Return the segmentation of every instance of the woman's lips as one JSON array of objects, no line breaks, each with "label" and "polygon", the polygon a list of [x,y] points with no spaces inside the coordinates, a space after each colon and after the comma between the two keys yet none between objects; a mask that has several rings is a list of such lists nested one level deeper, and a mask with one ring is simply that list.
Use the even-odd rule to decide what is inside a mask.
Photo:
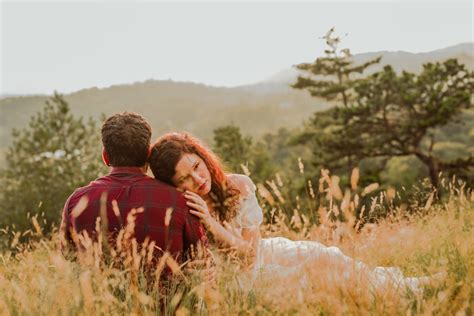
[{"label": "woman's lips", "polygon": [[199,191],[202,191],[205,187],[207,181],[206,181],[201,185],[199,187]]}]

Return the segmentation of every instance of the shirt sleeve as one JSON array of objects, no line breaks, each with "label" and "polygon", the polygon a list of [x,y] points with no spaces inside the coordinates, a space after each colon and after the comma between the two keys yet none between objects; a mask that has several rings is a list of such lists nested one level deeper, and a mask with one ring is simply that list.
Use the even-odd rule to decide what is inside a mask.
[{"label": "shirt sleeve", "polygon": [[63,253],[72,242],[71,234],[70,233],[71,225],[69,212],[70,206],[70,201],[72,197],[72,194],[67,200],[65,203],[62,213],[62,217],[60,226],[59,231],[60,248]]}]

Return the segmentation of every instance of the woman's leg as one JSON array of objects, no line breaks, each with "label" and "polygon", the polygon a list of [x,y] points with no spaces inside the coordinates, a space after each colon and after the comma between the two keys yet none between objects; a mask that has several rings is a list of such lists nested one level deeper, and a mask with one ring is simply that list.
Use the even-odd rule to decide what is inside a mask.
[{"label": "woman's leg", "polygon": [[395,267],[377,267],[372,269],[361,261],[352,258],[344,254],[339,248],[334,246],[328,247],[320,243],[313,241],[292,241],[281,236],[262,240],[261,246],[263,264],[275,264],[287,267],[300,267],[303,265],[310,270],[314,269],[324,273],[331,274],[333,278],[341,282],[355,281],[359,282],[364,280],[368,282],[370,287],[377,289],[395,288],[404,290],[408,287],[415,292],[420,292],[420,286],[429,283],[432,278],[426,277],[419,277],[406,278],[400,269]]}]

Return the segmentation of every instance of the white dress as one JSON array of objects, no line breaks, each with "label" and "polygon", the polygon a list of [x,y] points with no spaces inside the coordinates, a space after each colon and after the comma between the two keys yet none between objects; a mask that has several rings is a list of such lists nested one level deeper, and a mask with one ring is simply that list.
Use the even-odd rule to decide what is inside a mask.
[{"label": "white dress", "polygon": [[[266,275],[272,278],[278,277],[280,279],[294,275],[301,271],[305,264],[322,260],[329,260],[330,268],[338,271],[336,281],[343,282],[345,278],[365,276],[373,289],[391,286],[402,290],[409,289],[415,293],[421,293],[421,284],[429,281],[430,277],[405,277],[400,269],[395,267],[378,267],[371,269],[362,262],[347,256],[337,247],[328,247],[318,242],[312,241],[293,241],[283,237],[261,238],[256,254],[256,261],[252,270],[245,273],[239,281],[243,287],[251,286],[257,276]],[[259,227],[263,220],[262,210],[258,203],[254,189],[250,194],[241,200],[241,207],[238,213],[231,223],[234,232],[241,235],[242,229],[254,229]],[[308,285],[309,280],[304,276],[299,280],[302,286]]]}]

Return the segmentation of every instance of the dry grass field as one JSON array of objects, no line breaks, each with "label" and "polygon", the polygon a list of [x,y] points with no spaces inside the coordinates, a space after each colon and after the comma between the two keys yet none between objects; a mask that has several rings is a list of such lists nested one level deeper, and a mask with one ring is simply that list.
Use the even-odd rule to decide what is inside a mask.
[{"label": "dry grass field", "polygon": [[[217,265],[214,281],[204,281],[200,273],[189,273],[166,255],[153,267],[153,277],[158,280],[166,265],[173,271],[177,281],[168,285],[166,294],[160,287],[150,285],[143,276],[143,267],[150,258],[153,245],[138,246],[133,239],[127,239],[127,227],[120,238],[127,247],[109,249],[101,243],[85,243],[87,250],[76,260],[67,259],[60,253],[58,235],[43,236],[41,226],[33,216],[31,230],[22,234],[32,235],[28,243],[19,242],[21,233],[4,230],[11,238],[10,249],[3,250],[0,256],[0,315],[32,315],[155,314],[159,313],[180,315],[203,314],[283,314],[360,315],[371,314],[406,315],[447,314],[472,315],[474,304],[474,193],[455,180],[443,183],[447,193],[437,203],[431,194],[423,204],[412,207],[408,214],[406,205],[395,205],[396,193],[391,189],[379,192],[372,199],[367,215],[381,207],[391,209],[388,217],[362,225],[354,215],[359,208],[359,196],[369,194],[375,187],[357,188],[357,174],[353,174],[352,188],[345,191],[340,189],[335,178],[323,173],[320,183],[323,201],[318,210],[312,210],[320,219],[321,225],[312,225],[308,219],[307,203],[302,199],[289,218],[282,213],[279,204],[278,183],[266,190],[260,187],[260,197],[266,213],[266,221],[262,228],[263,237],[281,236],[296,240],[316,240],[328,246],[337,246],[346,254],[371,266],[399,267],[406,276],[423,276],[441,273],[441,280],[428,282],[420,293],[393,287],[374,289],[369,283],[354,279],[338,279],[327,262],[312,262],[285,276],[268,273],[257,276],[251,287],[242,287],[238,261],[226,252],[224,256],[214,249],[214,258]],[[345,221],[332,221],[333,215],[344,215]],[[318,198],[308,189],[307,201]],[[97,230],[102,230],[98,221]]]}]

